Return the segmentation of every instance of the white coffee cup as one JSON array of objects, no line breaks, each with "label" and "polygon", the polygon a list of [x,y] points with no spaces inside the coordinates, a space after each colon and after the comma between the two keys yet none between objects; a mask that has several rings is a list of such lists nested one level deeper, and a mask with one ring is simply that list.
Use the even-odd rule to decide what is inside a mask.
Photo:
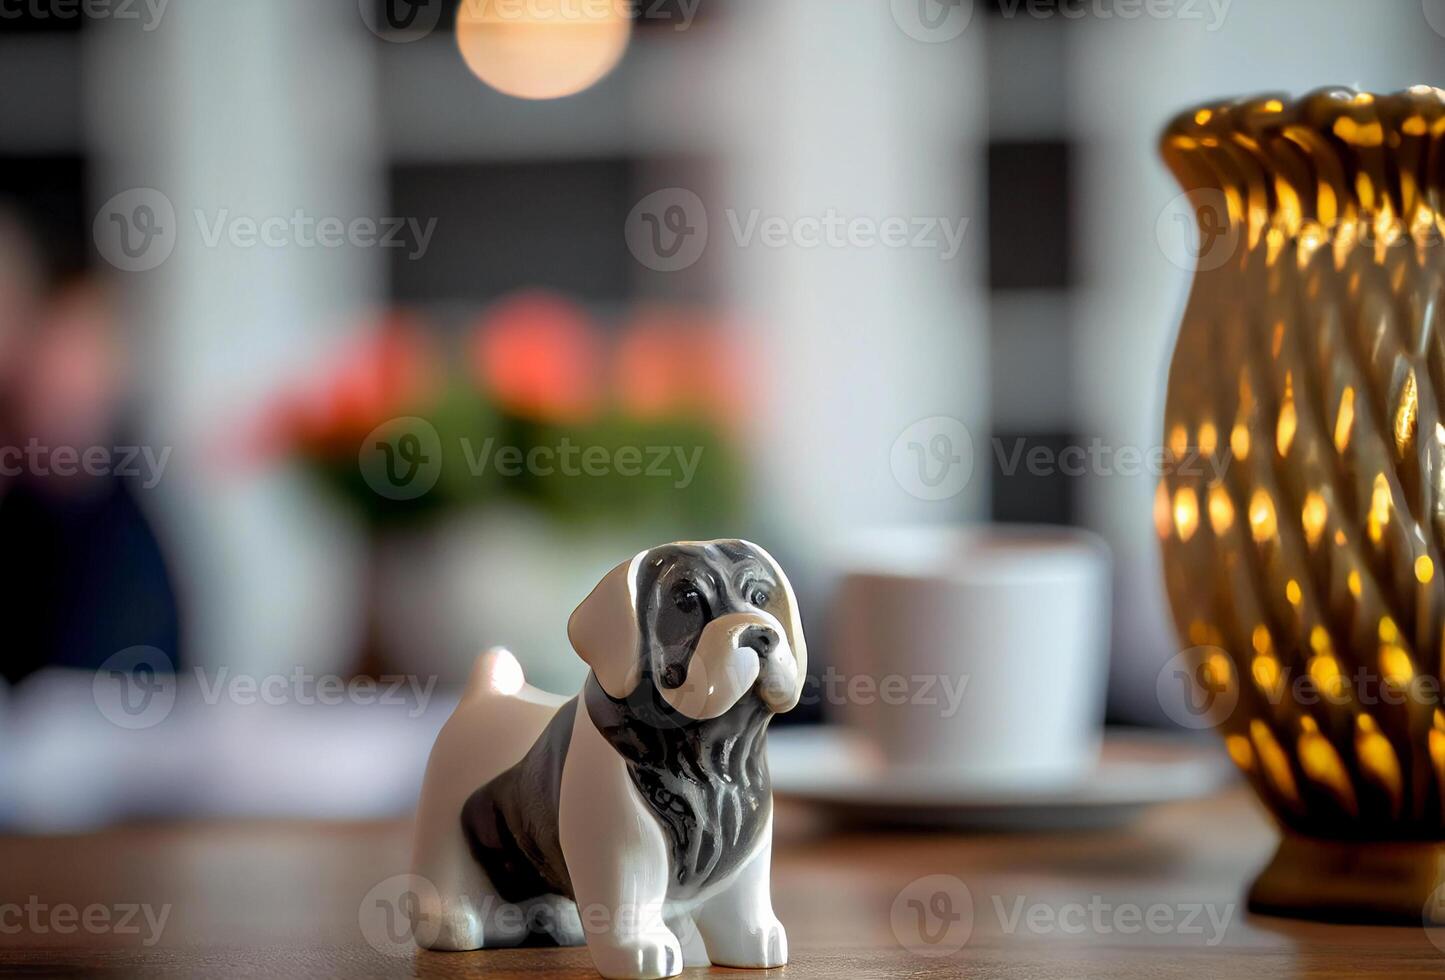
[{"label": "white coffee cup", "polygon": [[841,576],[828,635],[839,682],[827,708],[873,741],[890,766],[986,786],[1041,788],[1084,779],[1097,763],[1102,739],[1110,628],[1110,561],[1107,547],[1099,537],[1080,529],[1038,526],[982,525],[896,527],[863,532],[844,544],[839,557]]}]

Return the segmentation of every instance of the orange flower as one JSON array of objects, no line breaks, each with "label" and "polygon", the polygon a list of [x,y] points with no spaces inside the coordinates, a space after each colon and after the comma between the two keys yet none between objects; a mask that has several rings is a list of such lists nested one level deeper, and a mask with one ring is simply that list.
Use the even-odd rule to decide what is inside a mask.
[{"label": "orange flower", "polygon": [[425,329],[417,317],[397,310],[386,315],[377,330],[343,355],[339,370],[323,391],[323,434],[345,442],[363,437],[372,429],[395,416],[413,410],[436,376]]},{"label": "orange flower", "polygon": [[740,394],[741,365],[722,327],[706,313],[678,308],[654,306],[640,309],[618,343],[614,368],[615,384],[621,404],[628,413],[645,418],[685,415],[727,424],[735,422],[746,403]]},{"label": "orange flower", "polygon": [[394,310],[383,315],[378,325],[350,344],[338,355],[333,369],[295,389],[282,393],[265,411],[251,438],[245,439],[249,455],[267,457],[290,451],[348,451],[374,428],[391,418],[418,409],[437,378],[435,358],[423,324],[417,316]]},{"label": "orange flower", "polygon": [[502,301],[484,315],[471,341],[471,364],[477,380],[500,405],[513,412],[544,421],[581,422],[595,413],[601,400],[598,368],[601,358],[601,345],[591,321],[582,309],[554,295],[531,291]]}]

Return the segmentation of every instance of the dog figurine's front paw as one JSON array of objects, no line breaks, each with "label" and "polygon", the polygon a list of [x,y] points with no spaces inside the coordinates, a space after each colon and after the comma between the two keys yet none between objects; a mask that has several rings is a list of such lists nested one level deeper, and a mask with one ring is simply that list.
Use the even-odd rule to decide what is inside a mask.
[{"label": "dog figurine's front paw", "polygon": [[662,928],[633,936],[606,935],[594,938],[589,944],[589,949],[598,972],[609,980],[658,980],[680,974],[684,965],[681,943],[669,929]]},{"label": "dog figurine's front paw", "polygon": [[768,921],[753,925],[738,924],[736,931],[729,930],[730,934],[719,937],[714,935],[708,945],[708,956],[714,965],[738,968],[770,968],[784,966],[788,960],[788,945],[786,932],[781,923],[774,917]]}]

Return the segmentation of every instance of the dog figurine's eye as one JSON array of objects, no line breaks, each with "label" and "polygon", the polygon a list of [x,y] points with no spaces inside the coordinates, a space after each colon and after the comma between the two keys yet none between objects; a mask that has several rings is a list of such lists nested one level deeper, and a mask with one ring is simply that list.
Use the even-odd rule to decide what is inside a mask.
[{"label": "dog figurine's eye", "polygon": [[700,604],[701,598],[699,591],[693,585],[681,585],[674,590],[673,597],[676,608],[685,613],[690,613],[696,610]]},{"label": "dog figurine's eye", "polygon": [[766,606],[770,598],[769,594],[764,590],[758,589],[753,591],[750,600],[753,605],[760,607]]}]

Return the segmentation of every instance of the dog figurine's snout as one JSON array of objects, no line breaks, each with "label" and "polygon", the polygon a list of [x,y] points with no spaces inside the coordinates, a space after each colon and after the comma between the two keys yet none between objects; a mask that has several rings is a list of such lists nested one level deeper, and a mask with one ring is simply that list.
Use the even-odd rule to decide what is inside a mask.
[{"label": "dog figurine's snout", "polygon": [[766,658],[778,644],[779,640],[777,632],[769,626],[758,625],[749,627],[741,632],[738,637],[738,648],[753,648],[761,657]]}]

